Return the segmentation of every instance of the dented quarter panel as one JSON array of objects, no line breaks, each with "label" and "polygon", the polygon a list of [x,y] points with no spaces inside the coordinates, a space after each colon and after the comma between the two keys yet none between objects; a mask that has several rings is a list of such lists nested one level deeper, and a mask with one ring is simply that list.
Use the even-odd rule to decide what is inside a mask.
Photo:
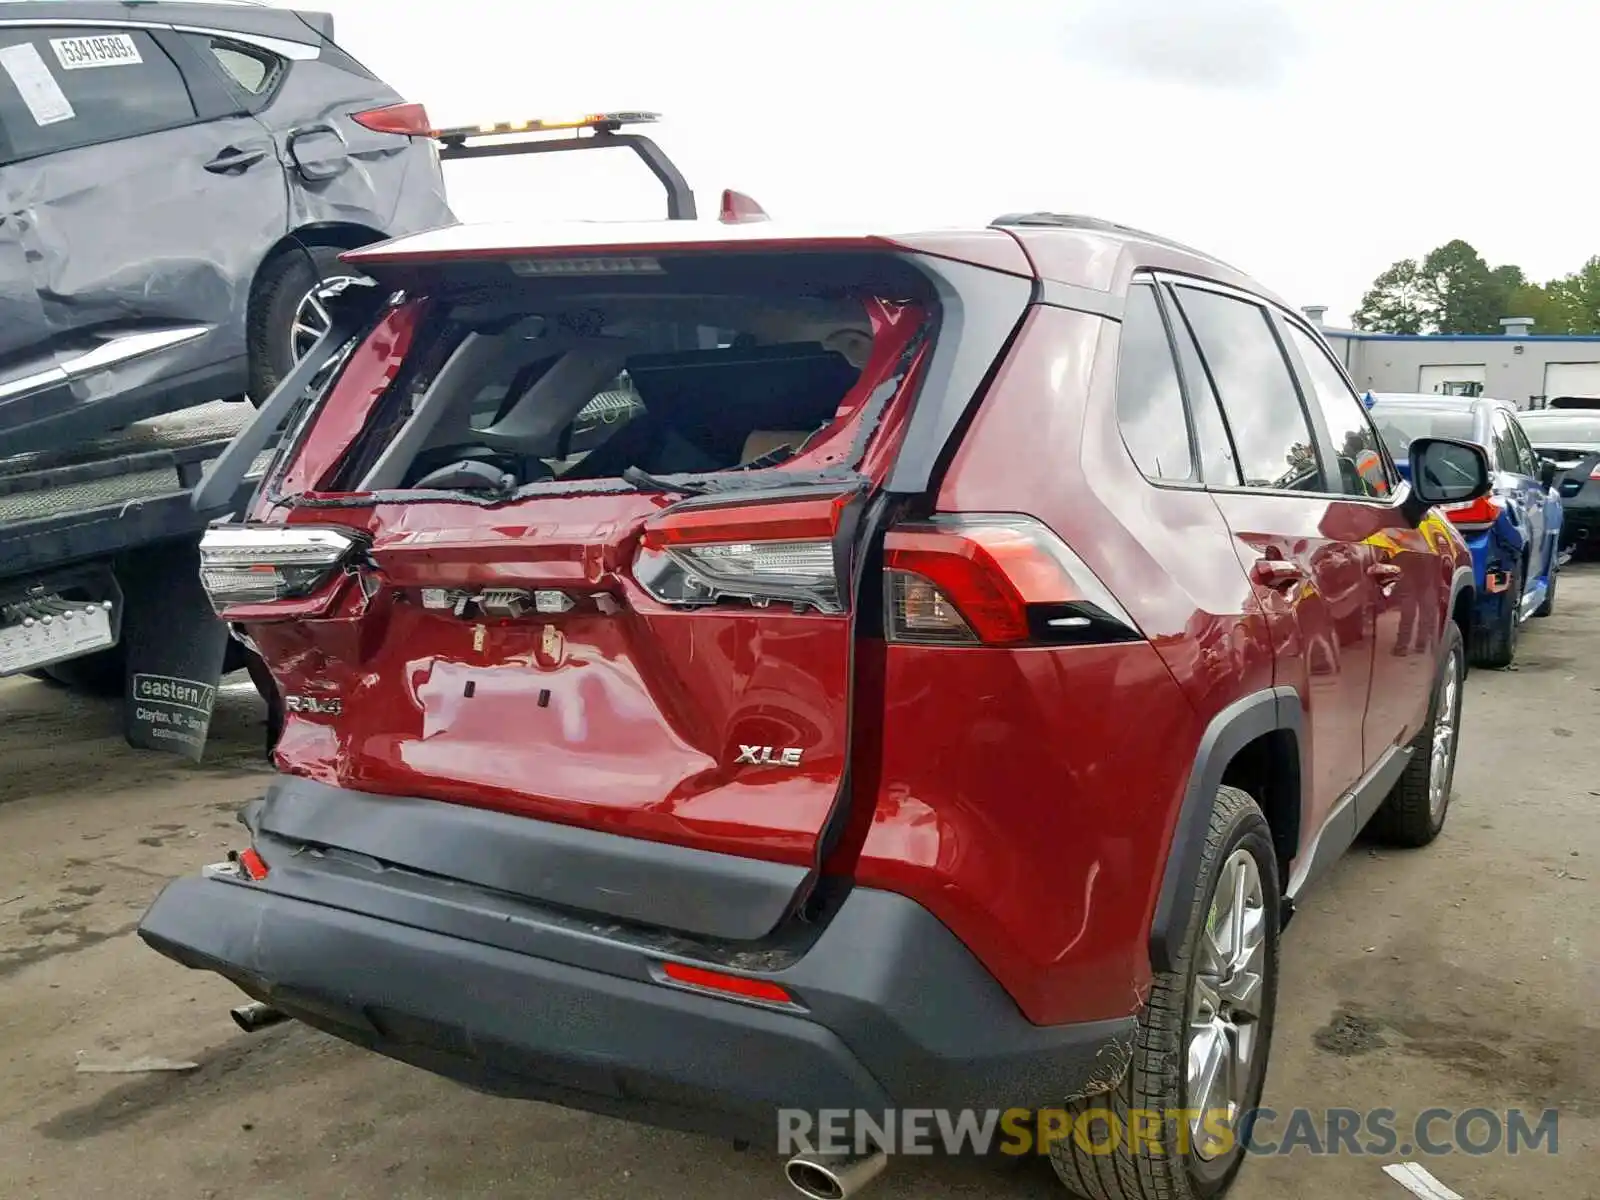
[{"label": "dented quarter panel", "polygon": [[[419,157],[411,140],[368,130],[349,118],[350,113],[401,101],[399,93],[316,60],[294,63],[276,103],[263,115],[271,125],[289,185],[289,227],[296,229],[333,223],[366,227],[381,235],[413,231],[391,229],[409,158]],[[430,217],[419,228],[439,223]]]}]

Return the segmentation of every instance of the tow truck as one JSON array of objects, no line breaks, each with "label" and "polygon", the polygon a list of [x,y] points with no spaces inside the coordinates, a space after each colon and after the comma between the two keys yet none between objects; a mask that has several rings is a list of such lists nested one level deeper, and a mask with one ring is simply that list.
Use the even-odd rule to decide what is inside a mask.
[{"label": "tow truck", "polygon": [[[293,436],[296,417],[382,300],[369,280],[342,279],[320,294],[331,324],[260,407],[215,402],[131,426],[107,437],[0,459],[0,677],[29,675],[83,691],[124,697],[123,730],[129,744],[201,760],[221,676],[247,669],[268,704],[268,748],[282,720],[281,703],[264,668],[216,616],[199,581],[198,542],[206,526],[246,507],[283,436]],[[666,191],[668,219],[697,220],[696,198],[678,168],[651,137],[627,129],[661,119],[652,112],[614,111],[579,116],[439,128],[431,131],[441,161],[620,148],[637,156]],[[749,198],[732,191],[723,193],[722,221],[764,220],[766,216]]]}]

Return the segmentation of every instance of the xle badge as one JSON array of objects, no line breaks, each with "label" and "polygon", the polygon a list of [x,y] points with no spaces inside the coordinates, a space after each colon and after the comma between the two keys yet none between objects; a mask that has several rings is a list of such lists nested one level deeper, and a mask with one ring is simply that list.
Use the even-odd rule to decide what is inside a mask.
[{"label": "xle badge", "polygon": [[796,767],[800,765],[803,752],[801,748],[793,747],[778,749],[771,746],[754,746],[741,744],[735,764],[768,765],[775,765],[787,767]]}]

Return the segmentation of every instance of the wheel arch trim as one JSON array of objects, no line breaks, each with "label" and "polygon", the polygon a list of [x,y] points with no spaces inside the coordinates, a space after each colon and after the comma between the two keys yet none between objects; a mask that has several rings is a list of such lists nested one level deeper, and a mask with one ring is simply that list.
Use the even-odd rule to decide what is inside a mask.
[{"label": "wheel arch trim", "polygon": [[1218,788],[1229,763],[1248,743],[1273,732],[1292,732],[1302,761],[1301,780],[1305,779],[1302,705],[1296,689],[1282,685],[1243,696],[1222,709],[1209,722],[1199,744],[1174,828],[1151,923],[1149,953],[1153,971],[1162,972],[1174,970],[1186,935],[1191,900],[1204,855],[1206,838]]}]

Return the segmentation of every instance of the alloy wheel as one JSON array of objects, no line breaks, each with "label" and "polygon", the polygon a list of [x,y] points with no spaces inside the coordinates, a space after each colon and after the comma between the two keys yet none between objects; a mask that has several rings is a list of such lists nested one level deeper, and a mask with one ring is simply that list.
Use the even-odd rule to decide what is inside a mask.
[{"label": "alloy wheel", "polygon": [[1431,748],[1429,775],[1429,812],[1431,821],[1437,826],[1447,802],[1453,769],[1457,714],[1460,696],[1460,665],[1458,652],[1452,650],[1436,699]]},{"label": "alloy wheel", "polygon": [[298,363],[330,326],[332,321],[320,296],[327,291],[337,291],[360,281],[360,276],[338,275],[320,280],[304,295],[296,307],[295,316],[289,332],[289,350],[291,363]]},{"label": "alloy wheel", "polygon": [[1189,1005],[1186,1056],[1186,1104],[1190,1112],[1190,1143],[1198,1157],[1208,1162],[1224,1153],[1229,1145],[1206,1129],[1206,1115],[1226,1111],[1227,1125],[1236,1138],[1244,1133],[1237,1124],[1250,1088],[1259,1040],[1266,972],[1267,915],[1259,866],[1252,852],[1240,847],[1229,856],[1219,873],[1199,945]]}]

